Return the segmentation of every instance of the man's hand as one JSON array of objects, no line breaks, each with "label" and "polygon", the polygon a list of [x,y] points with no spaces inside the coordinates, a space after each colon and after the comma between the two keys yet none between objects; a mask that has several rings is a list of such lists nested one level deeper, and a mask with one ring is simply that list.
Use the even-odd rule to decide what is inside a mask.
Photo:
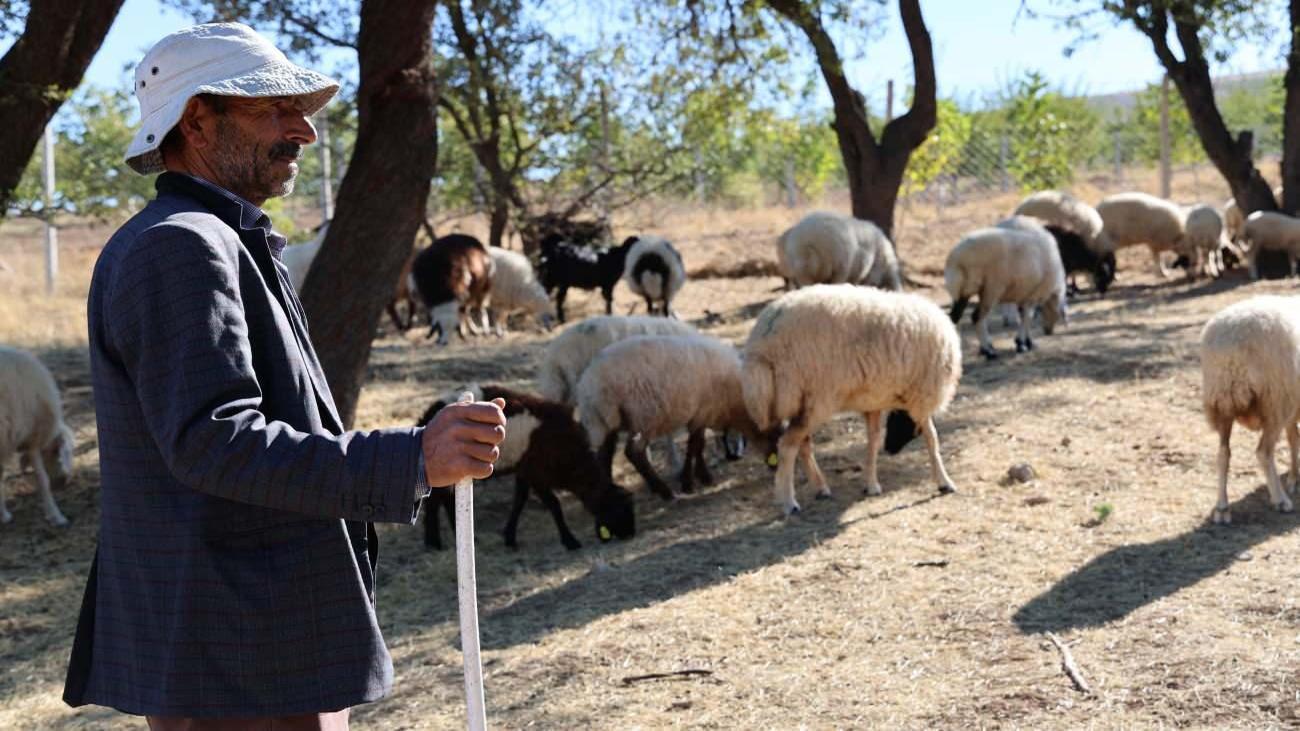
[{"label": "man's hand", "polygon": [[505,437],[506,419],[503,412],[505,403],[501,398],[488,402],[451,403],[439,411],[425,428],[422,438],[422,448],[428,485],[435,488],[447,487],[465,478],[484,479],[493,474],[493,465],[499,456],[498,446]]}]

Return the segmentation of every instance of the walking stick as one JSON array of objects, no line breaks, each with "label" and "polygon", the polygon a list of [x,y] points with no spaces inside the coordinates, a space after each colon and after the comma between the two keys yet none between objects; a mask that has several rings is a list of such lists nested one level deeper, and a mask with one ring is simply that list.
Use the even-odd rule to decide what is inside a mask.
[{"label": "walking stick", "polygon": [[[468,477],[455,484],[455,510],[458,598],[459,616],[467,710],[467,728],[471,731],[485,731],[486,723],[477,608],[473,512],[473,479]],[[475,398],[467,391],[458,399],[463,403],[472,402]]]}]

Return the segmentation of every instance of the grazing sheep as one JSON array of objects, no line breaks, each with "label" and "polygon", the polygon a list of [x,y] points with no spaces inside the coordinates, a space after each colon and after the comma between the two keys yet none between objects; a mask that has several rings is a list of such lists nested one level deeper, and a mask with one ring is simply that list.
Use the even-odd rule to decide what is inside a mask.
[{"label": "grazing sheep", "polygon": [[[417,310],[416,298],[411,286],[411,280],[410,275],[415,258],[419,251],[413,248],[404,263],[399,275],[393,297],[387,305],[386,310],[396,329],[400,332],[406,332],[414,323]],[[404,321],[399,315],[397,308],[398,303],[406,303],[406,317]]]},{"label": "grazing sheep", "polygon": [[537,318],[542,327],[549,330],[552,326],[551,303],[545,290],[538,281],[530,261],[525,255],[498,247],[489,247],[493,265],[491,299],[488,311],[498,336],[504,336],[507,328],[507,319],[513,313],[522,311]]},{"label": "grazing sheep", "polygon": [[[495,385],[479,386],[471,385],[444,396],[429,407],[417,425],[426,425],[445,406],[456,401],[459,394],[469,390],[477,402],[501,398],[507,403],[504,412],[507,418],[506,439],[500,446],[494,474],[515,473],[514,501],[503,532],[506,547],[517,548],[517,525],[530,490],[552,514],[563,545],[572,551],[582,546],[568,528],[555,489],[571,491],[596,520],[596,535],[602,543],[614,536],[622,539],[631,538],[635,533],[633,497],[629,492],[605,479],[583,430],[573,419],[569,406]],[[441,506],[454,532],[454,490],[434,489],[425,519],[425,545],[442,550],[438,513]]]},{"label": "grazing sheep", "polygon": [[1216,278],[1223,273],[1222,248],[1228,244],[1225,239],[1223,221],[1218,211],[1212,206],[1202,204],[1191,207],[1186,211],[1185,234],[1184,243],[1188,260],[1188,278],[1192,279],[1205,275]]},{"label": "grazing sheep", "polygon": [[[760,432],[779,433],[775,496],[788,515],[800,509],[794,495],[794,461],[797,455],[820,497],[830,496],[830,489],[814,459],[811,432],[838,412],[854,411],[866,417],[868,441],[865,465],[867,494],[881,494],[876,465],[882,438],[882,414],[901,409],[911,421],[890,417],[890,434],[885,437],[898,450],[915,435],[919,424],[928,449],[932,476],[942,493],[956,490],[942,463],[932,417],[949,404],[961,375],[961,345],[956,330],[937,305],[921,296],[845,285],[817,285],[786,294],[764,307],[743,349],[743,394],[749,412]],[[910,427],[895,438],[894,423]]]},{"label": "grazing sheep", "polygon": [[672,300],[685,283],[686,277],[682,256],[671,243],[662,237],[631,237],[629,241],[635,240],[626,257],[623,277],[631,291],[645,299],[648,314],[656,314],[655,302],[663,303],[657,314],[676,317],[671,307]]},{"label": "grazing sheep", "polygon": [[1179,252],[1183,250],[1185,215],[1181,207],[1169,201],[1148,194],[1137,192],[1128,192],[1105,197],[1096,207],[1104,223],[1104,232],[1113,242],[1116,249],[1145,243],[1150,250],[1157,272],[1162,276],[1170,276],[1159,255],[1166,251]]},{"label": "grazing sheep", "polygon": [[546,399],[576,405],[576,387],[584,371],[599,352],[612,343],[638,335],[681,335],[697,333],[689,324],[674,319],[643,316],[617,316],[607,315],[590,318],[564,330],[547,345],[543,353],[537,376],[540,392]]},{"label": "grazing sheep", "polygon": [[46,519],[53,525],[62,526],[69,523],[54,501],[52,486],[62,489],[71,473],[75,439],[71,430],[63,421],[60,395],[53,377],[35,356],[21,350],[0,346],[0,523],[9,523],[13,518],[6,505],[3,475],[5,462],[13,453],[21,454],[23,462],[30,465],[34,472]]},{"label": "grazing sheep", "polygon": [[[1300,219],[1280,213],[1267,211],[1256,211],[1247,217],[1243,233],[1243,240],[1248,247],[1247,254],[1250,274],[1253,279],[1259,279],[1262,274],[1269,278],[1280,278],[1290,276],[1293,271],[1295,258],[1300,255]],[[1267,259],[1270,252],[1275,256],[1284,256],[1284,261],[1274,266],[1265,265],[1264,271],[1261,271],[1260,260],[1262,255]]]},{"label": "grazing sheep", "polygon": [[1000,302],[1018,305],[1020,321],[1015,343],[1017,352],[1032,350],[1034,346],[1029,334],[1030,310],[1041,306],[1044,332],[1051,335],[1057,322],[1065,322],[1068,318],[1064,269],[1054,238],[1042,225],[1027,217],[1014,217],[994,227],[976,230],[966,235],[949,254],[945,266],[945,286],[953,301],[951,312],[952,323],[958,322],[971,297],[978,296],[979,302],[975,315],[981,355],[991,359],[998,357],[988,335],[988,316]]},{"label": "grazing sheep", "polygon": [[[463,334],[460,322],[460,310],[486,307],[491,288],[492,260],[485,246],[474,237],[463,234],[453,234],[439,238],[415,256],[408,282],[409,289],[417,294],[423,306],[429,310],[431,323],[429,338],[438,333],[438,345],[445,345],[453,329]],[[487,326],[485,321],[481,327],[485,331]]]},{"label": "grazing sheep", "polygon": [[1300,301],[1293,297],[1258,296],[1226,307],[1209,320],[1201,334],[1202,392],[1205,415],[1219,436],[1218,473],[1219,498],[1211,517],[1214,523],[1230,523],[1231,516],[1227,494],[1227,480],[1230,461],[1230,440],[1234,422],[1261,434],[1255,454],[1267,481],[1271,504],[1281,512],[1291,512],[1294,506],[1280,482],[1273,457],[1278,437],[1285,431],[1290,449],[1289,480],[1294,488],[1297,478],[1297,453],[1300,448],[1300,432],[1296,431],[1300,414]]},{"label": "grazing sheep", "polygon": [[636,336],[608,346],[588,366],[577,386],[578,416],[592,444],[598,446],[601,463],[609,475],[619,432],[629,433],[625,454],[655,493],[668,500],[676,494],[655,472],[645,454],[645,442],[670,435],[683,427],[689,434],[685,465],[681,474],[683,492],[692,492],[696,477],[707,485],[713,481],[703,458],[704,430],[736,431],[753,438],[758,433],[746,409],[741,388],[741,362],[733,346],[702,334]]},{"label": "grazing sheep", "polygon": [[1116,247],[1104,229],[1104,223],[1096,209],[1066,192],[1051,190],[1033,193],[1018,205],[1012,215],[1038,218],[1047,224],[1071,231],[1082,237],[1090,250],[1099,254],[1113,253]]},{"label": "grazing sheep", "polygon": [[898,291],[902,289],[902,277],[893,245],[880,229],[872,223],[833,212],[812,212],[778,237],[777,245],[778,264],[784,278],[797,287],[820,283],[845,283],[860,284]]},{"label": "grazing sheep", "polygon": [[628,252],[636,241],[635,237],[627,239],[620,246],[600,249],[569,242],[556,233],[541,240],[537,274],[546,292],[556,292],[556,312],[560,322],[565,323],[564,302],[569,288],[600,289],[606,305],[605,310],[607,315],[612,313],[613,290],[624,273],[624,267]]},{"label": "grazing sheep", "polygon": [[307,274],[319,251],[328,230],[328,222],[319,227],[316,234],[310,241],[300,244],[287,246],[281,251],[280,260],[287,270],[291,284],[296,292],[301,292]]},{"label": "grazing sheep", "polygon": [[1237,204],[1234,197],[1230,197],[1223,205],[1222,215],[1222,219],[1230,241],[1236,242],[1240,242],[1244,233],[1245,218],[1240,208]]}]

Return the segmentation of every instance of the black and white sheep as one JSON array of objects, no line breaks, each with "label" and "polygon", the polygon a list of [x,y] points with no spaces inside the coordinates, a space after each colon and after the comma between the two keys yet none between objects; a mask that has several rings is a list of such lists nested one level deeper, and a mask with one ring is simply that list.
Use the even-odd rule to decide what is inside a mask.
[{"label": "black and white sheep", "polygon": [[[569,550],[580,548],[581,544],[568,528],[555,490],[565,490],[575,495],[596,521],[596,535],[600,541],[631,538],[635,533],[633,497],[630,493],[606,479],[591,449],[586,433],[574,420],[569,406],[495,385],[466,387],[442,397],[428,408],[417,424],[426,425],[447,403],[454,403],[458,394],[469,390],[478,402],[500,398],[506,402],[507,431],[495,467],[495,474],[515,473],[514,501],[503,532],[506,547],[517,548],[516,532],[519,519],[530,492],[537,497],[552,515],[562,543]],[[441,507],[454,531],[454,491],[449,488],[433,490],[425,517],[425,545],[442,549],[438,512]]]},{"label": "black and white sheep", "polygon": [[1077,272],[1084,272],[1090,275],[1098,294],[1104,294],[1115,278],[1116,262],[1113,243],[1105,231],[1102,219],[1093,207],[1062,191],[1041,191],[1025,198],[1014,211],[1013,216],[1027,216],[1041,220],[1057,242],[1058,248],[1068,279],[1068,295],[1076,294],[1078,290],[1072,277]]},{"label": "black and white sheep", "polygon": [[556,313],[560,322],[565,323],[564,303],[569,288],[590,289],[599,289],[605,301],[605,313],[611,315],[614,288],[623,275],[627,255],[637,239],[633,236],[617,247],[599,248],[571,243],[558,234],[553,234],[540,241],[537,275],[548,293],[555,292]]},{"label": "black and white sheep", "polygon": [[[687,280],[682,256],[668,240],[656,236],[630,237],[635,240],[626,257],[623,277],[632,292],[644,298],[648,313],[676,317],[672,308],[672,301]],[[656,303],[662,303],[662,308],[656,308]]]},{"label": "black and white sheep", "polygon": [[35,356],[17,349],[0,346],[0,523],[10,523],[13,515],[7,510],[3,475],[5,462],[15,453],[33,469],[47,522],[60,527],[69,522],[55,503],[52,487],[62,488],[71,473],[75,440],[72,431],[63,421],[61,399],[53,376]]},{"label": "black and white sheep", "polygon": [[797,287],[820,283],[843,283],[860,284],[898,291],[902,289],[902,276],[893,245],[881,230],[870,222],[832,212],[811,212],[779,237],[777,243],[778,266],[787,282]]},{"label": "black and white sheep", "polygon": [[1231,522],[1227,490],[1231,433],[1235,422],[1261,434],[1255,454],[1265,477],[1272,505],[1282,512],[1291,512],[1294,504],[1281,483],[1274,460],[1275,445],[1284,431],[1290,447],[1290,481],[1295,488],[1300,437],[1296,422],[1300,421],[1300,301],[1293,297],[1258,296],[1226,307],[1209,320],[1201,335],[1202,394],[1205,416],[1219,437],[1218,470],[1218,501],[1210,519],[1217,524]]},{"label": "black and white sheep", "polygon": [[[867,421],[866,493],[878,496],[882,490],[877,474],[877,457],[882,441],[893,441],[898,450],[919,431],[925,437],[933,478],[942,493],[956,490],[942,463],[933,417],[953,398],[961,372],[961,348],[956,329],[936,304],[921,296],[846,285],[817,285],[783,295],[762,310],[743,349],[743,394],[748,411],[760,431],[780,434],[776,444],[777,465],[775,495],[787,515],[800,510],[794,494],[794,462],[797,456],[820,497],[830,496],[830,489],[815,460],[811,440],[812,431],[841,411],[861,412]],[[895,409],[906,413],[907,418],[889,419],[889,430],[905,430],[897,436],[882,434],[882,416]]]},{"label": "black and white sheep", "polygon": [[[433,244],[419,252],[413,260],[408,285],[429,312],[431,323],[429,337],[438,334],[438,345],[446,344],[453,330],[463,335],[461,311],[487,307],[491,289],[492,261],[487,249],[478,239],[466,234],[452,234],[436,239]],[[479,327],[486,332],[487,326],[485,321]]]},{"label": "black and white sheep", "polygon": [[758,434],[745,406],[741,388],[741,363],[735,348],[708,335],[639,335],[608,346],[589,364],[577,386],[578,416],[592,444],[598,447],[601,464],[609,473],[620,432],[629,434],[624,454],[656,494],[671,500],[676,494],[656,473],[645,454],[646,443],[684,429],[689,433],[685,463],[681,475],[683,492],[692,492],[695,478],[708,485],[713,481],[704,459],[705,429],[737,432],[752,438]]}]

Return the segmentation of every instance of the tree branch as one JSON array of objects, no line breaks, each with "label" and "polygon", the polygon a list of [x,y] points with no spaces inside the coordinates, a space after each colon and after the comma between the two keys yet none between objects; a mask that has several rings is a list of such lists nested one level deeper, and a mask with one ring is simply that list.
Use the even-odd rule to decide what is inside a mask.
[{"label": "tree branch", "polygon": [[923,143],[937,122],[937,89],[932,42],[924,21],[918,0],[899,0],[899,8],[914,67],[914,85],[913,100],[908,111],[887,124],[882,134],[882,146],[886,149],[906,149],[909,153]]}]

